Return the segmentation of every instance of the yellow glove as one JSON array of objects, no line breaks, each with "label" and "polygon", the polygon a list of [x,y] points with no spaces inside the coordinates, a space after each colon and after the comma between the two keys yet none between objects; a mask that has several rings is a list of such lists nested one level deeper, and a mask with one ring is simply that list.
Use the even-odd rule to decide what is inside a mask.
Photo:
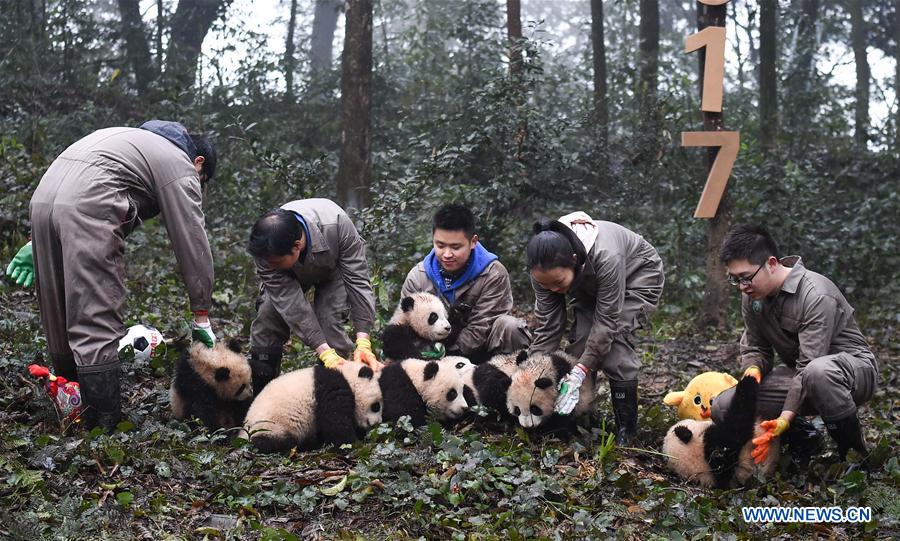
[{"label": "yellow glove", "polygon": [[756,365],[752,365],[745,370],[742,377],[750,376],[755,378],[759,384],[761,383],[762,375],[761,369]]},{"label": "yellow glove", "polygon": [[369,339],[361,338],[356,339],[356,348],[353,353],[353,360],[357,362],[361,362],[367,365],[374,370],[380,370],[383,365],[377,359],[372,350],[371,342]]},{"label": "yellow glove", "polygon": [[323,363],[325,367],[330,368],[335,368],[342,365],[345,361],[340,355],[338,355],[334,348],[330,348],[320,353],[319,358]]},{"label": "yellow glove", "polygon": [[752,440],[755,447],[751,454],[756,464],[760,464],[766,460],[771,442],[775,438],[781,435],[789,426],[789,421],[782,417],[772,420],[763,421],[759,426],[767,431]]}]

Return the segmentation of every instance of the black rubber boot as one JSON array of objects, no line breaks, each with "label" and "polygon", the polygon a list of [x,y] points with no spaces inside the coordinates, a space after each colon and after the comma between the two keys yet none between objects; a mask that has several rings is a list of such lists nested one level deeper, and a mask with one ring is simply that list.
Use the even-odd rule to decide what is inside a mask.
[{"label": "black rubber boot", "polygon": [[621,382],[611,382],[610,385],[612,406],[616,424],[616,446],[631,446],[635,439],[637,424],[637,410],[638,404],[637,381]]},{"label": "black rubber boot", "polygon": [[51,354],[50,355],[54,368],[54,375],[58,377],[63,377],[70,381],[77,381],[78,377],[73,354]]},{"label": "black rubber boot", "polygon": [[113,432],[121,418],[120,369],[119,361],[100,365],[77,367],[82,403],[81,423],[88,431],[100,425],[107,432]]},{"label": "black rubber boot", "polygon": [[279,376],[283,351],[281,346],[275,347],[267,347],[251,348],[251,355],[250,362],[252,377],[252,382],[254,397],[259,395],[260,391],[273,379]]},{"label": "black rubber boot", "polygon": [[805,462],[820,452],[824,445],[824,437],[815,427],[812,423],[801,417],[795,417],[786,432],[780,436],[781,441],[789,447],[792,456],[800,462]]},{"label": "black rubber boot", "polygon": [[826,422],[826,427],[829,434],[836,443],[838,448],[839,455],[842,460],[846,460],[846,456],[849,449],[855,449],[863,458],[867,453],[866,447],[861,427],[856,412],[851,415],[839,420]]}]

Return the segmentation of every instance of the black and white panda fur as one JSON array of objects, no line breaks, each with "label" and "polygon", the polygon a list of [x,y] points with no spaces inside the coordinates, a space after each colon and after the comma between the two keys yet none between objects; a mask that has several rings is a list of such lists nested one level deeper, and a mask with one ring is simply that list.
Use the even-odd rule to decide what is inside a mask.
[{"label": "black and white panda fur", "polygon": [[351,443],[362,437],[365,430],[381,422],[383,407],[378,378],[371,368],[362,363],[348,361],[336,368],[326,368],[320,364],[284,374],[268,383],[252,403],[244,421],[252,445],[263,452],[276,452],[293,448],[310,449],[323,445]]},{"label": "black and white panda fur", "polygon": [[439,298],[427,292],[417,292],[402,298],[388,325],[382,331],[382,349],[384,358],[395,361],[414,358],[422,358],[420,352],[433,349],[436,343],[447,339],[452,329],[445,306]]},{"label": "black and white panda fur", "polygon": [[426,425],[429,411],[435,412],[441,420],[455,420],[464,415],[468,408],[464,397],[463,380],[459,372],[448,364],[417,359],[408,359],[401,362],[390,363],[380,371],[379,380],[384,403],[383,414],[383,422],[395,422],[404,415],[409,415],[414,426]]},{"label": "black and white panda fur", "polygon": [[759,469],[767,477],[776,467],[780,450],[778,437],[771,441],[767,459],[757,467],[751,454],[753,449],[752,438],[763,433],[755,417],[758,383],[754,378],[747,376],[739,382],[731,403],[720,424],[708,420],[700,421],[689,419],[679,421],[668,430],[663,443],[663,453],[668,456],[668,466],[681,477],[707,487],[725,488],[742,484]]},{"label": "black and white panda fur", "polygon": [[439,362],[451,364],[462,375],[464,384],[464,395],[469,408],[479,405],[507,416],[508,414],[506,403],[507,393],[512,380],[512,376],[516,370],[518,357],[524,360],[527,356],[527,350],[519,353],[495,355],[486,362],[481,364],[474,364],[468,359],[463,357],[447,356]]},{"label": "black and white panda fur", "polygon": [[[558,396],[558,386],[560,381],[565,378],[578,361],[560,351],[548,354],[537,353],[516,357],[517,367],[511,378],[511,382],[507,392],[506,401],[507,410],[517,419],[520,425],[526,428],[537,428],[553,416],[555,403]],[[592,411],[596,401],[596,384],[594,374],[588,374],[580,387],[579,400],[569,418],[573,418]]]},{"label": "black and white panda fur", "polygon": [[202,344],[197,344],[183,351],[181,356],[176,363],[175,374],[170,387],[170,405],[173,417],[178,419],[199,418],[208,429],[213,430],[240,426],[253,397],[250,365],[236,342],[232,341],[227,345],[218,342],[212,349]]}]

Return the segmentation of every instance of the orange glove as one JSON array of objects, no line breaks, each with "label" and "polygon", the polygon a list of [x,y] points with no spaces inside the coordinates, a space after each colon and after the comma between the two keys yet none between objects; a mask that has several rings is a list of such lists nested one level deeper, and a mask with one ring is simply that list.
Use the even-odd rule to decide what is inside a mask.
[{"label": "orange glove", "polygon": [[753,366],[748,367],[743,374],[743,377],[750,376],[755,378],[759,384],[761,383],[762,375],[761,369],[755,365],[751,365]]},{"label": "orange glove", "polygon": [[751,453],[755,463],[760,464],[766,460],[768,455],[770,445],[772,440],[782,434],[789,427],[789,421],[780,416],[778,419],[763,421],[759,426],[767,431],[752,440],[755,447]]},{"label": "orange glove", "polygon": [[378,361],[372,350],[371,342],[369,339],[359,338],[356,341],[356,348],[353,353],[353,360],[357,362],[361,362],[367,365],[375,371],[379,370],[383,367],[382,363]]}]

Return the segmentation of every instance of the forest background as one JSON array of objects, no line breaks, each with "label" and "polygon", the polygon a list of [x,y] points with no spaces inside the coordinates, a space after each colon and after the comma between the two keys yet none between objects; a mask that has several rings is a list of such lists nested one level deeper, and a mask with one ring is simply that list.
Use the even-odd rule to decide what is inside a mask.
[{"label": "forest background", "polygon": [[[44,170],[66,146],[96,129],[162,117],[212,136],[219,149],[219,173],[205,193],[204,208],[216,266],[214,324],[221,335],[247,337],[258,283],[245,247],[250,225],[264,210],[301,197],[329,197],[348,207],[365,238],[382,321],[390,313],[406,271],[429,251],[430,215],[442,201],[468,202],[477,216],[479,237],[510,269],[518,311],[527,317],[532,299],[521,253],[535,219],[579,210],[626,226],[648,238],[666,261],[666,291],[643,350],[649,387],[641,398],[645,447],[655,446],[670,418],[655,405],[658,394],[706,368],[734,371],[738,297],[714,259],[723,232],[731,222],[762,222],[773,231],[785,254],[801,253],[807,266],[834,279],[854,306],[862,328],[882,357],[883,379],[872,422],[887,457],[896,452],[897,421],[894,365],[900,316],[900,46],[900,0],[732,1],[719,11],[727,27],[725,97],[720,126],[741,132],[741,146],[718,217],[711,221],[692,218],[709,167],[705,150],[680,147],[680,132],[702,130],[697,54],[684,54],[684,39],[708,21],[709,10],[692,1],[412,0],[182,0],[0,0],[0,259],[7,262],[29,235],[28,201]],[[483,527],[477,505],[496,505],[504,490],[482,488],[473,506],[452,488],[464,486],[441,458],[431,490],[409,479],[409,495],[436,490],[423,504],[431,515],[394,523],[361,518],[371,492],[386,517],[399,511],[373,479],[393,479],[399,467],[378,454],[397,437],[387,429],[351,454],[297,457],[316,466],[298,486],[259,473],[260,463],[242,448],[209,447],[206,439],[181,443],[184,433],[165,423],[165,390],[171,359],[134,366],[136,431],[85,439],[59,434],[39,392],[18,375],[45,348],[33,295],[4,283],[0,290],[0,367],[5,369],[0,407],[6,453],[0,454],[0,493],[9,512],[0,533],[36,531],[40,538],[66,522],[54,516],[59,505],[84,532],[113,532],[122,513],[132,519],[123,538],[191,530],[198,536],[233,530],[208,521],[222,513],[256,536],[294,535],[316,523],[332,535],[361,520],[363,531],[445,536]],[[684,532],[733,531],[743,536],[769,532],[740,525],[734,501],[741,493],[685,504],[686,490],[669,488],[658,460],[645,454],[606,454],[599,427],[574,445],[529,445],[513,460],[510,440],[472,450],[475,440],[432,426],[427,434],[403,432],[410,453],[463,453],[476,470],[502,460],[533,462],[536,469],[515,469],[517,488],[564,464],[591,478],[597,505],[582,509],[567,485],[541,486],[537,505],[523,495],[507,518],[492,516],[489,531],[540,537],[585,532],[669,535],[671,522],[691,525]],[[187,303],[164,230],[157,219],[129,237],[127,321],[154,324],[172,339],[187,336]],[[809,503],[853,496],[862,504],[880,500],[881,525],[896,533],[899,468],[895,457],[870,487],[855,472],[836,489],[827,464],[808,485],[784,488]],[[347,499],[317,490],[335,471],[349,480]],[[138,449],[164,438],[168,458],[148,459]],[[211,477],[166,490],[164,480],[192,473]],[[161,486],[139,492],[129,483],[143,472]],[[308,351],[296,343],[289,363],[309,363]],[[288,525],[271,523],[263,508],[293,518]],[[52,470],[77,475],[74,489],[50,474]],[[640,472],[652,476],[653,483],[634,493]],[[324,505],[332,520],[309,521]],[[251,485],[235,471],[259,475]],[[237,452],[241,468],[228,467]],[[855,533],[878,535],[876,526]]]}]

